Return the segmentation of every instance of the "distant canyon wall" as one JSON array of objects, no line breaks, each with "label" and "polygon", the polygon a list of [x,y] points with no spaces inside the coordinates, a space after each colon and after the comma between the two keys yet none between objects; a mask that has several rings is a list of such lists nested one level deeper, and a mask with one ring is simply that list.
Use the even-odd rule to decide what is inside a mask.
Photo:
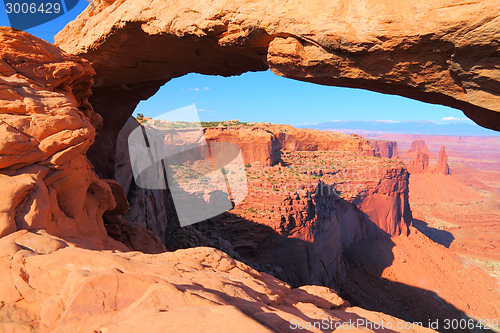
[{"label": "distant canyon wall", "polygon": [[258,123],[252,126],[208,128],[204,130],[205,139],[209,142],[234,142],[241,148],[245,163],[258,163],[263,166],[272,166],[280,162],[281,150],[290,151],[350,151],[362,156],[374,156],[382,158],[398,158],[397,142],[393,141],[369,140],[356,135],[350,135],[310,129],[298,129],[288,125],[278,125],[262,123]]}]

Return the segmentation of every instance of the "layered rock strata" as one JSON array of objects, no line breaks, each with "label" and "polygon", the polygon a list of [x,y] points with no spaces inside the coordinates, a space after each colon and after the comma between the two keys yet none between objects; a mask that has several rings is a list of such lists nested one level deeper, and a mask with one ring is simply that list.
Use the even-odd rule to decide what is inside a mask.
[{"label": "layered rock strata", "polygon": [[424,152],[429,150],[424,146],[424,150],[423,151],[419,149],[415,154],[411,154],[415,156],[414,159],[410,160],[408,164],[408,171],[413,174],[421,174],[426,173],[451,175],[450,169],[448,163],[448,159],[447,155],[445,151],[445,146],[441,147],[438,160],[436,164],[431,166],[429,164],[429,155]]},{"label": "layered rock strata", "polygon": [[411,158],[415,159],[416,158],[419,151],[420,151],[425,154],[427,154],[429,158],[434,158],[434,157],[429,150],[425,143],[425,140],[419,140],[421,139],[417,140],[414,140],[411,145],[410,149],[404,154],[403,153],[403,157]]}]

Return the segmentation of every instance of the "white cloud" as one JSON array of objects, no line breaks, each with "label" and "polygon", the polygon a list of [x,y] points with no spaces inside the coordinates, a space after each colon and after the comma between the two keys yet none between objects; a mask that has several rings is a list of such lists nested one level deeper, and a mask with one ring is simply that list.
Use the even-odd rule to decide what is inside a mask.
[{"label": "white cloud", "polygon": [[[195,87],[193,88],[186,89],[189,91],[193,91],[197,92],[202,91],[207,91],[211,89],[208,87],[201,88],[197,87]],[[182,89],[182,91],[185,91],[185,89]]]},{"label": "white cloud", "polygon": [[399,123],[399,121],[393,120],[387,119],[389,120],[380,119],[376,121],[379,121],[377,122],[392,123]]},{"label": "white cloud", "polygon": [[468,120],[468,118],[458,118],[451,116],[447,117],[444,117],[440,120],[447,121],[459,121]]}]

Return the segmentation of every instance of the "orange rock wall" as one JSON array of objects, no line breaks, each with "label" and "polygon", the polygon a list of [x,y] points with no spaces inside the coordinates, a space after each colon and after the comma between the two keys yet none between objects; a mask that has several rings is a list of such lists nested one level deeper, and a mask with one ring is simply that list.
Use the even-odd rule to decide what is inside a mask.
[{"label": "orange rock wall", "polygon": [[0,236],[4,236],[21,229],[45,229],[51,234],[66,237],[78,237],[90,239],[97,244],[108,240],[102,217],[103,213],[114,208],[116,204],[110,188],[107,183],[97,177],[85,154],[93,142],[97,128],[101,127],[101,117],[94,112],[87,99],[91,92],[93,70],[88,62],[72,55],[68,55],[54,46],[30,35],[10,28],[0,28],[0,184],[1,190],[0,227]]}]

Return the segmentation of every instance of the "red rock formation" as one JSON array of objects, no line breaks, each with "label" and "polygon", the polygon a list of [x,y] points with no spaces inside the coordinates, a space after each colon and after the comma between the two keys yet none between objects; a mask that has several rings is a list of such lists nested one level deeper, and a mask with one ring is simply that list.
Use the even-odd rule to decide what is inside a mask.
[{"label": "red rock formation", "polygon": [[[96,83],[91,101],[96,111],[106,119],[97,144],[88,155],[99,173],[106,178],[112,177],[116,139],[119,131],[140,101],[148,98],[170,79],[193,72],[212,75],[237,75],[249,71],[263,71],[269,68],[278,75],[313,83],[367,89],[383,93],[396,94],[428,102],[447,105],[463,110],[468,117],[487,128],[500,129],[500,98],[494,92],[499,79],[495,76],[495,61],[490,61],[490,55],[498,52],[498,45],[492,42],[500,32],[497,22],[500,9],[495,0],[468,3],[453,7],[443,0],[430,3],[420,1],[385,4],[372,0],[357,9],[357,4],[338,5],[325,0],[304,5],[301,1],[287,1],[219,2],[207,4],[200,2],[180,3],[161,0],[137,0],[113,1],[95,0],[94,9],[89,8],[55,37],[56,43],[68,52],[80,55],[91,61],[97,73]],[[331,22],[335,16],[341,21]]]},{"label": "red rock formation", "polygon": [[[249,190],[247,199],[233,211],[238,217],[228,214],[218,218],[215,226],[209,228],[231,244],[233,250],[249,262],[281,268],[286,280],[294,285],[313,284],[333,285],[335,280],[342,279],[342,248],[364,239],[393,235],[406,234],[408,226],[411,222],[411,214],[408,204],[408,174],[397,160],[385,161],[375,157],[375,151],[365,138],[315,130],[297,129],[287,125],[256,124],[249,127],[207,128],[205,134],[206,141],[226,141],[238,143],[242,149],[245,161],[254,165],[248,170]],[[165,218],[175,212],[167,191],[158,191],[137,188],[133,183],[126,142],[129,134],[139,124],[132,117],[119,135],[116,173],[118,182],[123,185],[131,202],[131,210],[122,217],[151,230],[162,239],[166,239],[169,220],[172,224],[176,217]],[[277,161],[273,156],[281,156],[283,163],[269,168],[269,161]],[[272,188],[266,177],[272,177],[281,186]],[[340,163],[345,170],[332,169],[333,163]],[[300,181],[296,179],[296,167],[301,177]],[[251,211],[260,211],[258,217],[253,215]],[[273,147],[282,148],[285,156]],[[337,183],[341,184],[337,190],[332,186]],[[255,181],[254,173],[261,178]],[[320,176],[323,182],[317,182]],[[250,230],[250,234],[241,230]],[[305,189],[299,190],[300,184]]]},{"label": "red rock formation", "polygon": [[[124,245],[108,237],[103,222],[103,213],[108,221],[108,230],[131,247],[151,252],[164,250],[152,234],[119,218],[116,214],[124,214],[128,208],[124,192],[116,182],[99,180],[84,155],[94,137],[99,121],[86,99],[90,93],[92,71],[89,64],[21,31],[0,27],[0,133],[0,184],[2,188],[0,211],[0,306],[1,330],[8,332],[71,332],[79,331],[134,332],[141,331],[162,332],[167,327],[169,332],[204,331],[252,332],[293,331],[290,320],[299,322],[329,320],[344,322],[364,318],[366,323],[380,321],[404,326],[404,322],[393,317],[352,307],[332,290],[317,286],[305,286],[295,289],[266,274],[262,274],[214,249],[200,248],[155,255],[132,252]],[[367,327],[360,327],[361,331],[372,331]]]},{"label": "red rock formation", "polygon": [[396,141],[391,141],[373,140],[369,140],[368,143],[374,148],[375,152],[375,156],[383,158],[399,158],[398,145]]},{"label": "red rock formation", "polygon": [[327,131],[314,130],[310,129],[301,129],[295,128],[289,125],[279,125],[263,124],[276,134],[281,142],[283,149],[290,151],[351,151],[368,155],[373,156],[371,148],[367,147],[366,140],[339,133],[335,133]]},{"label": "red rock formation", "polygon": [[410,149],[404,154],[403,153],[403,157],[411,158],[415,159],[416,158],[419,151],[420,151],[424,154],[427,154],[429,158],[434,158],[430,151],[428,149],[425,143],[425,140],[414,140],[411,145]]},{"label": "red rock formation", "polygon": [[[445,147],[442,145],[439,155],[439,159],[436,165],[432,166],[429,166],[429,155],[419,149],[416,154],[415,158],[408,163],[408,171],[413,174],[432,173],[441,173],[446,175],[450,175],[450,170],[447,161],[448,159],[445,151]],[[419,141],[424,141],[422,140],[416,140]],[[413,154],[413,152],[410,153]]]},{"label": "red rock formation", "polygon": [[439,158],[437,164],[431,167],[429,171],[431,173],[441,173],[447,175],[451,174],[450,169],[448,163],[447,164],[448,159],[447,155],[445,151],[445,146],[442,146],[439,153]]},{"label": "red rock formation", "polygon": [[427,172],[429,165],[429,154],[425,153],[418,149],[415,159],[410,161],[408,165],[408,171],[413,174],[419,174]]},{"label": "red rock formation", "polygon": [[[221,141],[237,143],[242,150],[245,161],[249,163],[257,161],[264,166],[269,166],[274,165],[280,161],[280,153],[277,151],[281,149],[289,151],[351,151],[363,156],[375,156],[385,158],[394,158],[398,156],[396,142],[371,140],[360,137],[327,131],[295,128],[289,125],[277,125],[265,123],[258,123],[250,127],[209,128],[205,129],[205,138],[209,141]],[[270,134],[261,134],[267,132]],[[276,142],[275,138],[280,141]]]},{"label": "red rock formation", "polygon": [[268,188],[251,183],[249,195],[241,205],[237,206],[233,212],[239,217],[219,217],[213,228],[234,246],[234,250],[249,262],[265,265],[278,266],[284,274],[283,278],[292,285],[315,284],[337,286],[343,283],[342,250],[360,241],[392,235],[406,235],[412,218],[408,200],[408,173],[403,167],[389,170],[373,184],[365,183],[366,190],[352,197],[340,198],[338,190],[320,181],[315,184],[308,184],[305,189],[294,192],[275,192]]},{"label": "red rock formation", "polygon": [[409,175],[407,170],[402,167],[387,170],[375,187],[369,190],[357,200],[353,201],[361,212],[363,212],[369,220],[376,224],[378,229],[390,235],[395,236],[408,233],[408,227],[411,223],[412,219],[412,215],[408,199],[408,189]]}]

